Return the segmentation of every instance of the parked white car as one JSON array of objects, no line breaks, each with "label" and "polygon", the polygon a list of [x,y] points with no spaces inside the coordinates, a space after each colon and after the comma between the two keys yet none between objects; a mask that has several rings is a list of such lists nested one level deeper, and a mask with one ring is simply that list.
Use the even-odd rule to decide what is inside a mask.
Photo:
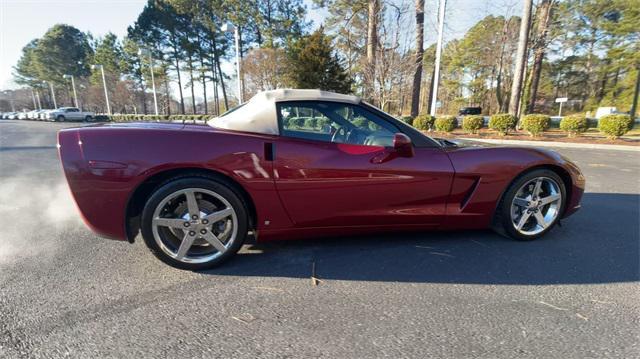
[{"label": "parked white car", "polygon": [[617,109],[616,107],[600,107],[596,110],[595,117],[595,118],[599,120],[601,117],[612,114],[616,114],[620,113]]},{"label": "parked white car", "polygon": [[37,120],[48,120],[48,113],[55,110],[47,109],[42,109],[38,114]]},{"label": "parked white car", "polygon": [[73,107],[63,107],[56,110],[49,111],[47,114],[47,118],[52,121],[60,121],[58,122],[67,121],[91,121],[95,115],[93,112],[87,112],[81,111],[77,108]]}]

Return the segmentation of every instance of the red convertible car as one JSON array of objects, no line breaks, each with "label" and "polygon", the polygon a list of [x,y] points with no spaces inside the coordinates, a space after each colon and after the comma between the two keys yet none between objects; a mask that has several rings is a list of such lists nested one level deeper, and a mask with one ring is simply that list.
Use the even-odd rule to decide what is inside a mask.
[{"label": "red convertible car", "polygon": [[168,123],[137,123],[97,125],[59,131],[58,137],[59,153],[67,180],[78,207],[87,225],[101,236],[132,242],[140,231],[149,249],[162,261],[179,268],[202,269],[217,265],[235,254],[251,232],[259,240],[408,231],[492,228],[504,235],[519,240],[533,240],[547,233],[558,221],[579,209],[586,181],[577,166],[564,157],[552,151],[530,148],[465,146],[430,138],[414,128],[363,102],[358,97],[315,90],[275,90],[258,94],[246,103],[203,125]]}]

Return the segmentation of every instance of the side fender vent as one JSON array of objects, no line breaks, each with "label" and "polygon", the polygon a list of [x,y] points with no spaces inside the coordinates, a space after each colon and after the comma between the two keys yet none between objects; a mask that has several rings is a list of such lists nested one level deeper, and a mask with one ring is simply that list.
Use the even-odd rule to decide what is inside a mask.
[{"label": "side fender vent", "polygon": [[478,187],[480,182],[481,177],[477,177],[474,181],[465,194],[465,195],[460,203],[460,210],[463,211]]}]

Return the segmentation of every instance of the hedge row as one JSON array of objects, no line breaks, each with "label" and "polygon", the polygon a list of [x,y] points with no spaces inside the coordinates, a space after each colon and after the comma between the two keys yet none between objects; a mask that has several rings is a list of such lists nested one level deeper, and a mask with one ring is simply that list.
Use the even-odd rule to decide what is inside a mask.
[{"label": "hedge row", "polygon": [[110,120],[114,122],[121,122],[144,121],[205,121],[212,118],[212,115],[159,115],[126,114],[122,115],[111,115]]}]

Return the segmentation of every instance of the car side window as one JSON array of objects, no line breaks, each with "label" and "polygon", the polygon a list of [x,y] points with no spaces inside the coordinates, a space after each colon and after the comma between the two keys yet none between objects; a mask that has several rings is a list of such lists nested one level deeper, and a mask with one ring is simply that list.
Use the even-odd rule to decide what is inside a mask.
[{"label": "car side window", "polygon": [[278,104],[278,119],[280,123],[281,132],[283,136],[329,142],[374,146],[393,146],[393,139],[394,133],[399,132],[394,126],[376,115],[359,106],[350,104],[328,102],[303,101],[299,102],[287,102]]},{"label": "car side window", "polygon": [[332,132],[332,128],[336,125],[331,120],[311,104],[297,103],[299,104],[290,104],[286,103],[278,106],[278,117],[282,134],[288,137],[326,141],[330,141]]}]

